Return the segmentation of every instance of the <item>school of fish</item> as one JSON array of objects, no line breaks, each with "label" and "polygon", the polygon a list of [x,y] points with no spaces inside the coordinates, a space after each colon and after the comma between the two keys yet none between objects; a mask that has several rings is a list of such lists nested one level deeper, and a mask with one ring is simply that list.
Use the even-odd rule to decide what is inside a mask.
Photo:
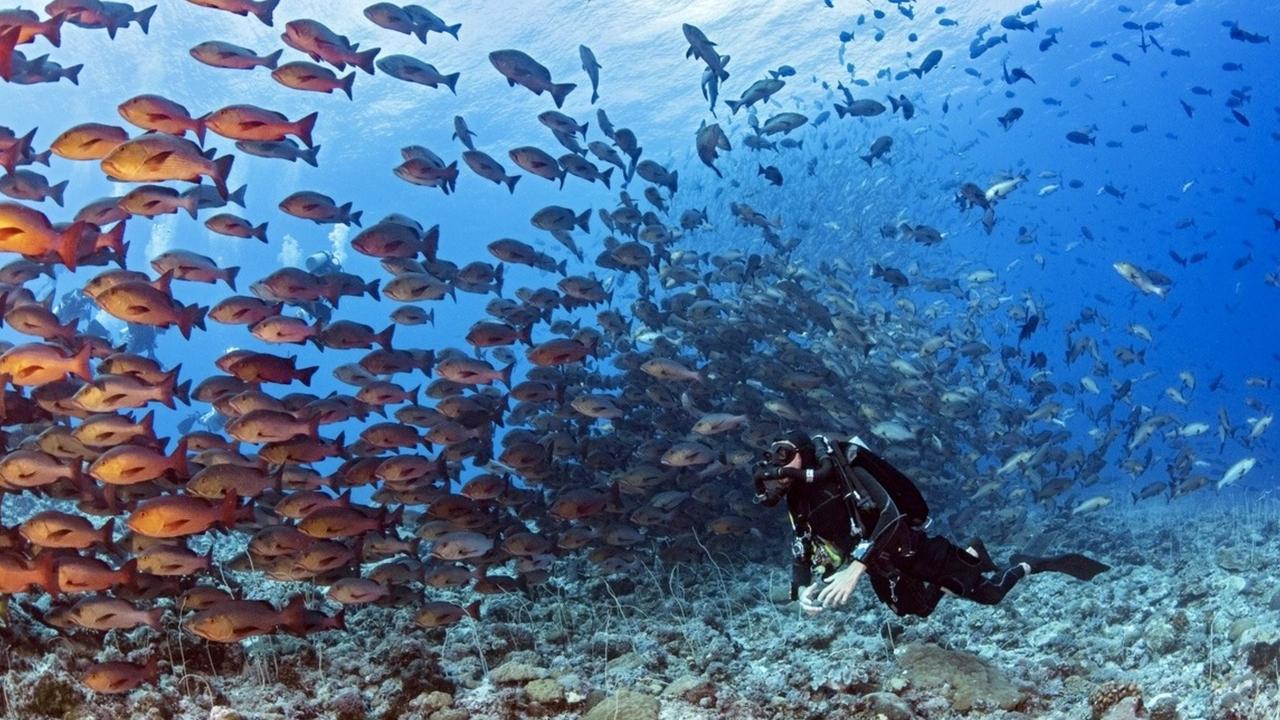
[{"label": "school of fish", "polygon": [[[188,108],[154,93],[129,97],[91,123],[40,131],[1,127],[0,300],[5,335],[0,347],[0,590],[9,614],[71,633],[154,628],[177,616],[183,632],[212,643],[236,643],[260,635],[343,632],[346,613],[370,604],[412,606],[422,629],[484,619],[483,595],[540,592],[558,559],[574,557],[603,575],[635,571],[654,553],[667,562],[698,562],[708,543],[731,543],[776,520],[751,502],[747,471],[774,437],[794,427],[861,435],[892,449],[893,460],[922,482],[952,528],[991,510],[1005,529],[1021,525],[1036,502],[1077,514],[1102,511],[1118,498],[1088,490],[1103,476],[1130,476],[1129,503],[1225,490],[1253,471],[1275,413],[1264,401],[1201,415],[1223,382],[1271,390],[1270,377],[1198,379],[1190,370],[1150,393],[1155,373],[1137,374],[1154,333],[1120,309],[1055,318],[1063,361],[1028,346],[1048,329],[1051,310],[1029,293],[1013,298],[992,269],[928,275],[916,264],[799,258],[804,226],[762,213],[726,186],[723,203],[742,246],[711,252],[696,240],[712,226],[707,207],[678,206],[681,170],[644,155],[642,138],[598,109],[590,124],[560,111],[569,95],[607,96],[607,63],[582,44],[580,77],[558,77],[520,49],[481,50],[510,85],[547,98],[536,119],[564,152],[536,146],[481,150],[463,117],[451,119],[458,148],[403,147],[397,178],[449,195],[476,176],[516,194],[518,179],[599,183],[617,196],[612,208],[546,206],[529,223],[559,243],[552,253],[512,237],[487,242],[492,261],[450,262],[448,233],[408,209],[376,220],[342,199],[299,188],[247,188],[279,196],[279,212],[322,225],[354,226],[350,249],[379,263],[382,273],[221,266],[211,257],[178,247],[148,258],[134,239],[154,219],[180,211],[230,242],[277,243],[267,219],[241,217],[246,189],[230,182],[242,163],[323,163],[322,142],[337,132],[322,112],[292,117],[256,104]],[[352,94],[363,76],[375,73],[457,94],[460,77],[417,58],[360,47],[320,19],[276,17],[288,0],[199,0],[142,8],[105,0],[52,0],[43,11],[0,10],[0,78],[9,83],[77,82],[84,68],[35,55],[85,32],[138,32],[214,8],[278,29],[281,47],[251,49],[213,40],[191,47],[191,60],[229,71],[267,73],[287,91]],[[739,146],[799,157],[816,126],[858,122],[874,139],[856,150],[858,173],[884,174],[912,136],[894,125],[948,110],[911,86],[938,72],[964,83],[960,62],[937,49],[878,76],[893,92],[871,98],[868,79],[826,87],[813,116],[774,108],[799,71],[785,64],[761,78],[737,78],[726,50],[693,24],[682,25],[689,60],[709,106],[690,143],[710,188],[724,176],[717,163]],[[92,319],[97,312],[142,330],[178,333],[196,349],[209,323],[243,327],[244,347],[166,362],[121,342]],[[990,236],[1009,196],[1030,193],[1031,174],[1019,172],[928,191],[960,223],[978,222]],[[363,10],[370,24],[426,42],[432,33],[465,42],[465,31],[420,6],[379,2]],[[89,664],[82,681],[96,693],[128,693],[161,673],[159,650],[146,659]],[[874,235],[884,243],[945,244],[952,232],[910,219],[919,207],[891,207]],[[67,181],[54,182],[74,163],[89,164],[124,191],[77,208],[63,208]],[[486,297],[486,314],[448,343],[425,331],[461,292]],[[1115,257],[1111,268],[1147,302],[1170,302],[1178,293],[1174,277]],[[976,32],[970,63],[1017,32],[1037,33],[1037,2]],[[77,271],[89,311],[67,317],[27,286]],[[318,588],[323,608],[298,593],[280,606],[243,594],[236,578],[252,575]],[[157,435],[157,417],[175,416],[182,404],[210,417],[170,438]],[[787,187],[781,160],[743,166],[769,187]],[[14,517],[7,509],[17,496],[38,496],[61,509]],[[1036,84],[1029,71],[1005,60],[984,81]],[[345,298],[370,298],[386,310],[382,319],[343,314]],[[535,271],[542,284],[509,292],[504,281],[512,265]],[[215,305],[183,300],[193,282],[226,289]],[[1032,108],[1012,107],[991,124],[997,133],[1028,122]],[[237,537],[244,551],[225,562],[214,556],[214,538]],[[1161,24],[1125,21],[1148,51]],[[1247,46],[1270,42],[1233,22],[1224,32]],[[1101,138],[1084,126],[1064,138],[1087,152]],[[315,375],[336,377],[345,393],[310,392]],[[320,349],[324,365],[299,364],[299,346]],[[1077,412],[1091,419],[1086,438],[1066,427]],[[1241,98],[1225,115],[1249,129]],[[614,302],[623,283],[634,283],[632,303]],[[1068,181],[1047,174],[1042,198]],[[438,599],[441,590],[467,593],[467,603]],[[1057,45],[1060,29],[1046,32],[1039,52]],[[1205,259],[1169,252],[1179,268]],[[889,3],[910,19],[913,3]]]}]

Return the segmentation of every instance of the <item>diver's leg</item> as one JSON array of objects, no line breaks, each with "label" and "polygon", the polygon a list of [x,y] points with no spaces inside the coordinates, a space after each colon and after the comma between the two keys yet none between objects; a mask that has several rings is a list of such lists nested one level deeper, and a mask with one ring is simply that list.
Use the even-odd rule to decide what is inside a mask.
[{"label": "diver's leg", "polygon": [[966,543],[965,552],[978,559],[980,569],[984,572],[994,572],[999,569],[992,560],[981,539],[975,537]]},{"label": "diver's leg", "polygon": [[1024,564],[1019,564],[1006,569],[998,578],[994,579],[983,578],[981,582],[971,588],[965,597],[981,604],[992,605],[999,603],[1018,581],[1025,577],[1029,573]]},{"label": "diver's leg", "polygon": [[987,578],[988,567],[995,569],[989,559],[970,552],[941,537],[929,537],[920,542],[913,562],[902,570],[921,580],[937,584],[949,593],[982,604],[997,604],[1019,580],[1026,576],[1028,569],[1020,565],[1014,565],[995,578]]}]

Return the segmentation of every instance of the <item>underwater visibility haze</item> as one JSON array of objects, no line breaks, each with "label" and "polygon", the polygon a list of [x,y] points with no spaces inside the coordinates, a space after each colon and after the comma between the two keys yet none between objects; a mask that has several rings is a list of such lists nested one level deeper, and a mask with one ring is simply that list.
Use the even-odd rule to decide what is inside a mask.
[{"label": "underwater visibility haze", "polygon": [[1280,504],[1275,467],[1280,271],[1280,7],[1242,0],[1010,1],[740,0],[375,3],[353,0],[51,0],[0,12],[0,718],[32,719],[465,718],[1280,719]]}]

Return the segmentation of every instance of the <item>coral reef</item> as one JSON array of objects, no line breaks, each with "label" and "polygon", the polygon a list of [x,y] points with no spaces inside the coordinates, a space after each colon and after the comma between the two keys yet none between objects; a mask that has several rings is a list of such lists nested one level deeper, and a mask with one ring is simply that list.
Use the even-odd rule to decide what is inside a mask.
[{"label": "coral reef", "polygon": [[[553,568],[554,581],[530,591],[485,596],[480,621],[429,631],[414,627],[411,608],[373,605],[348,612],[346,632],[256,638],[235,646],[207,643],[180,632],[170,618],[161,630],[61,635],[37,622],[43,602],[16,597],[0,636],[4,644],[0,717],[17,719],[137,720],[311,720],[500,720],[508,718],[809,718],[898,719],[1195,720],[1271,720],[1280,704],[1276,673],[1280,637],[1265,578],[1277,551],[1265,550],[1242,574],[1213,565],[1191,574],[1139,558],[1086,585],[1052,573],[1030,577],[996,607],[946,599],[929,619],[895,617],[862,585],[847,607],[808,618],[786,601],[786,528],[778,526],[746,538],[709,540],[703,557],[673,563],[652,555],[640,571],[627,577],[590,575],[570,557]],[[1234,510],[1226,505],[1196,513],[1153,510],[1117,534],[1104,521],[1081,521],[1058,542],[1068,547],[1088,537],[1103,557],[1123,556],[1132,534],[1156,537],[1162,528],[1181,526],[1189,549],[1210,544]],[[78,683],[84,657],[141,661],[158,652],[164,668],[157,683],[120,696],[92,696]],[[255,595],[279,602],[296,588],[246,575]],[[465,594],[432,589],[428,597],[464,601]],[[1030,534],[1016,537],[998,551],[1028,545]]]}]

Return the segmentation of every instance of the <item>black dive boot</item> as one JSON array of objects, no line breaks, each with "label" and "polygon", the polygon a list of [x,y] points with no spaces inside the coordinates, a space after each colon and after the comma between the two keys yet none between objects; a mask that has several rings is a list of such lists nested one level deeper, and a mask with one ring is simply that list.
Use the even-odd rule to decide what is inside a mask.
[{"label": "black dive boot", "polygon": [[975,537],[963,546],[962,550],[962,554],[972,558],[973,554],[968,552],[967,548],[972,548],[977,554],[978,567],[981,572],[986,573],[999,571],[999,567],[995,565],[990,556],[982,541]]},{"label": "black dive boot", "polygon": [[1110,566],[1088,557],[1077,553],[1067,553],[1062,555],[1039,557],[1021,554],[1016,554],[1011,557],[1010,563],[1014,565],[1021,563],[1025,563],[1031,567],[1031,573],[1050,572],[1056,572],[1069,575],[1079,580],[1088,581],[1097,575],[1111,568]]}]

